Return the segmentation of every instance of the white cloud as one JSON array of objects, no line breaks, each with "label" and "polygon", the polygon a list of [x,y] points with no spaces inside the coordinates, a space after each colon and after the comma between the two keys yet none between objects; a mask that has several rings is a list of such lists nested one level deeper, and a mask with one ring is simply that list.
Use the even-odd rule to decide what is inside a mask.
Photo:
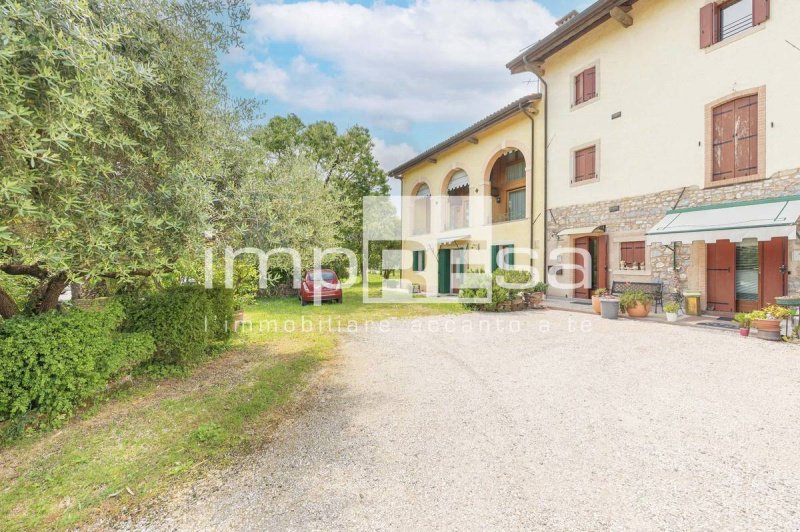
[{"label": "white cloud", "polygon": [[374,148],[373,153],[380,164],[383,170],[388,171],[394,169],[402,163],[412,158],[417,155],[417,151],[410,145],[406,143],[392,144],[388,144],[383,140],[379,138],[373,138]]},{"label": "white cloud", "polygon": [[279,64],[269,58],[236,75],[251,91],[273,97],[300,108],[329,111],[361,112],[374,123],[402,131],[411,122],[463,121],[477,118],[531,91],[523,76],[511,77],[503,65],[522,49],[554,29],[554,18],[534,0],[416,0],[406,8],[377,2],[371,7],[335,1],[303,1],[295,3],[257,3],[252,6],[253,35],[259,46],[268,47],[270,43],[290,43],[301,51],[289,63]]}]

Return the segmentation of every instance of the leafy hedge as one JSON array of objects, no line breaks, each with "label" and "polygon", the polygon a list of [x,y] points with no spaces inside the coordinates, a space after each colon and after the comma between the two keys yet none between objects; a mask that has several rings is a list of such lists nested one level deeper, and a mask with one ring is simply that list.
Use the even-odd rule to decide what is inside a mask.
[{"label": "leafy hedge", "polygon": [[459,298],[485,298],[490,283],[492,287],[492,304],[464,303],[464,307],[473,310],[496,310],[501,303],[517,299],[524,293],[530,293],[538,291],[546,291],[547,287],[544,283],[537,283],[534,287],[525,289],[509,289],[498,285],[498,277],[503,277],[506,284],[526,284],[531,282],[531,273],[526,271],[497,269],[490,275],[485,273],[481,270],[471,270],[467,273],[478,275],[478,288],[464,289],[459,291]]},{"label": "leafy hedge", "polygon": [[156,351],[153,339],[147,334],[124,334],[117,331],[125,316],[122,306],[115,301],[101,311],[84,311],[75,309],[64,312],[52,312],[37,316],[19,316],[0,322],[0,420],[20,418],[32,411],[42,415],[41,425],[56,426],[72,414],[80,404],[103,389],[110,380],[150,357]]},{"label": "leafy hedge", "polygon": [[156,349],[155,362],[162,364],[184,366],[191,365],[210,352],[213,346],[230,339],[234,310],[234,291],[219,288],[208,290],[201,286],[180,286],[155,292],[123,297],[127,316],[124,329],[131,332],[147,332],[155,339]]}]

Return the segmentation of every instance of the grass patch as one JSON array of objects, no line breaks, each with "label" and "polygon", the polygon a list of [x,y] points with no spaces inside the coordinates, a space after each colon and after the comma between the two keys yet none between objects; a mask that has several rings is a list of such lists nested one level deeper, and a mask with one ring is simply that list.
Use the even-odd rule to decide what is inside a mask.
[{"label": "grass patch", "polygon": [[[62,529],[134,508],[202,474],[207,467],[219,467],[263,442],[265,423],[276,408],[286,404],[311,373],[334,353],[338,337],[325,330],[301,331],[303,320],[331,319],[349,325],[395,317],[414,317],[464,311],[459,305],[390,304],[362,305],[359,285],[346,291],[343,304],[301,307],[295,298],[260,301],[245,312],[254,324],[266,320],[295,324],[296,331],[247,329],[235,337],[231,350],[195,369],[185,377],[160,380],[142,378],[97,404],[56,432],[31,435],[0,451],[0,530]],[[371,283],[371,290],[377,290],[378,279]]]}]

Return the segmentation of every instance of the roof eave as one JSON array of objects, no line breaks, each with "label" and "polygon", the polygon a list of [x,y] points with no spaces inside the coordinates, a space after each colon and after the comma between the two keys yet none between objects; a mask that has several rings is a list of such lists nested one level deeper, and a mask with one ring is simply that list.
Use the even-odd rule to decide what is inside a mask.
[{"label": "roof eave", "polygon": [[550,34],[524,51],[505,66],[512,74],[516,74],[529,71],[532,64],[541,64],[549,57],[611,18],[609,13],[613,7],[631,6],[637,0],[599,0]]},{"label": "roof eave", "polygon": [[425,162],[434,156],[466,140],[470,137],[486,130],[522,112],[522,107],[533,103],[541,99],[541,94],[531,94],[516,101],[501,109],[427,150],[392,170],[388,172],[389,176],[402,179],[404,172]]}]

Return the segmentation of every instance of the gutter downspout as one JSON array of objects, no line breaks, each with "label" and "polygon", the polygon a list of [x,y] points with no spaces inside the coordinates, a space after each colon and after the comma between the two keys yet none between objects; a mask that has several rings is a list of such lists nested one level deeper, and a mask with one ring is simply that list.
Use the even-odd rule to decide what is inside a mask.
[{"label": "gutter downspout", "polygon": [[[547,251],[547,237],[548,221],[547,217],[548,209],[548,197],[547,193],[548,175],[548,143],[549,105],[548,85],[546,81],[531,67],[526,55],[523,53],[522,60],[526,67],[526,70],[536,75],[540,82],[544,88],[543,94],[544,100],[544,142],[543,177],[544,181],[543,186],[543,197],[544,233],[544,267],[543,278],[545,283],[548,283]],[[531,226],[531,232],[533,235],[533,226]],[[535,149],[532,144],[532,151]]]},{"label": "gutter downspout", "polygon": [[530,157],[531,185],[530,206],[531,220],[529,228],[530,241],[529,245],[529,249],[533,250],[534,244],[534,227],[537,217],[534,216],[535,187],[534,186],[535,181],[534,176],[535,162],[534,164],[535,150],[535,120],[533,115],[526,109],[524,104],[520,102],[519,108],[522,113],[530,119],[531,123],[531,138]]}]

